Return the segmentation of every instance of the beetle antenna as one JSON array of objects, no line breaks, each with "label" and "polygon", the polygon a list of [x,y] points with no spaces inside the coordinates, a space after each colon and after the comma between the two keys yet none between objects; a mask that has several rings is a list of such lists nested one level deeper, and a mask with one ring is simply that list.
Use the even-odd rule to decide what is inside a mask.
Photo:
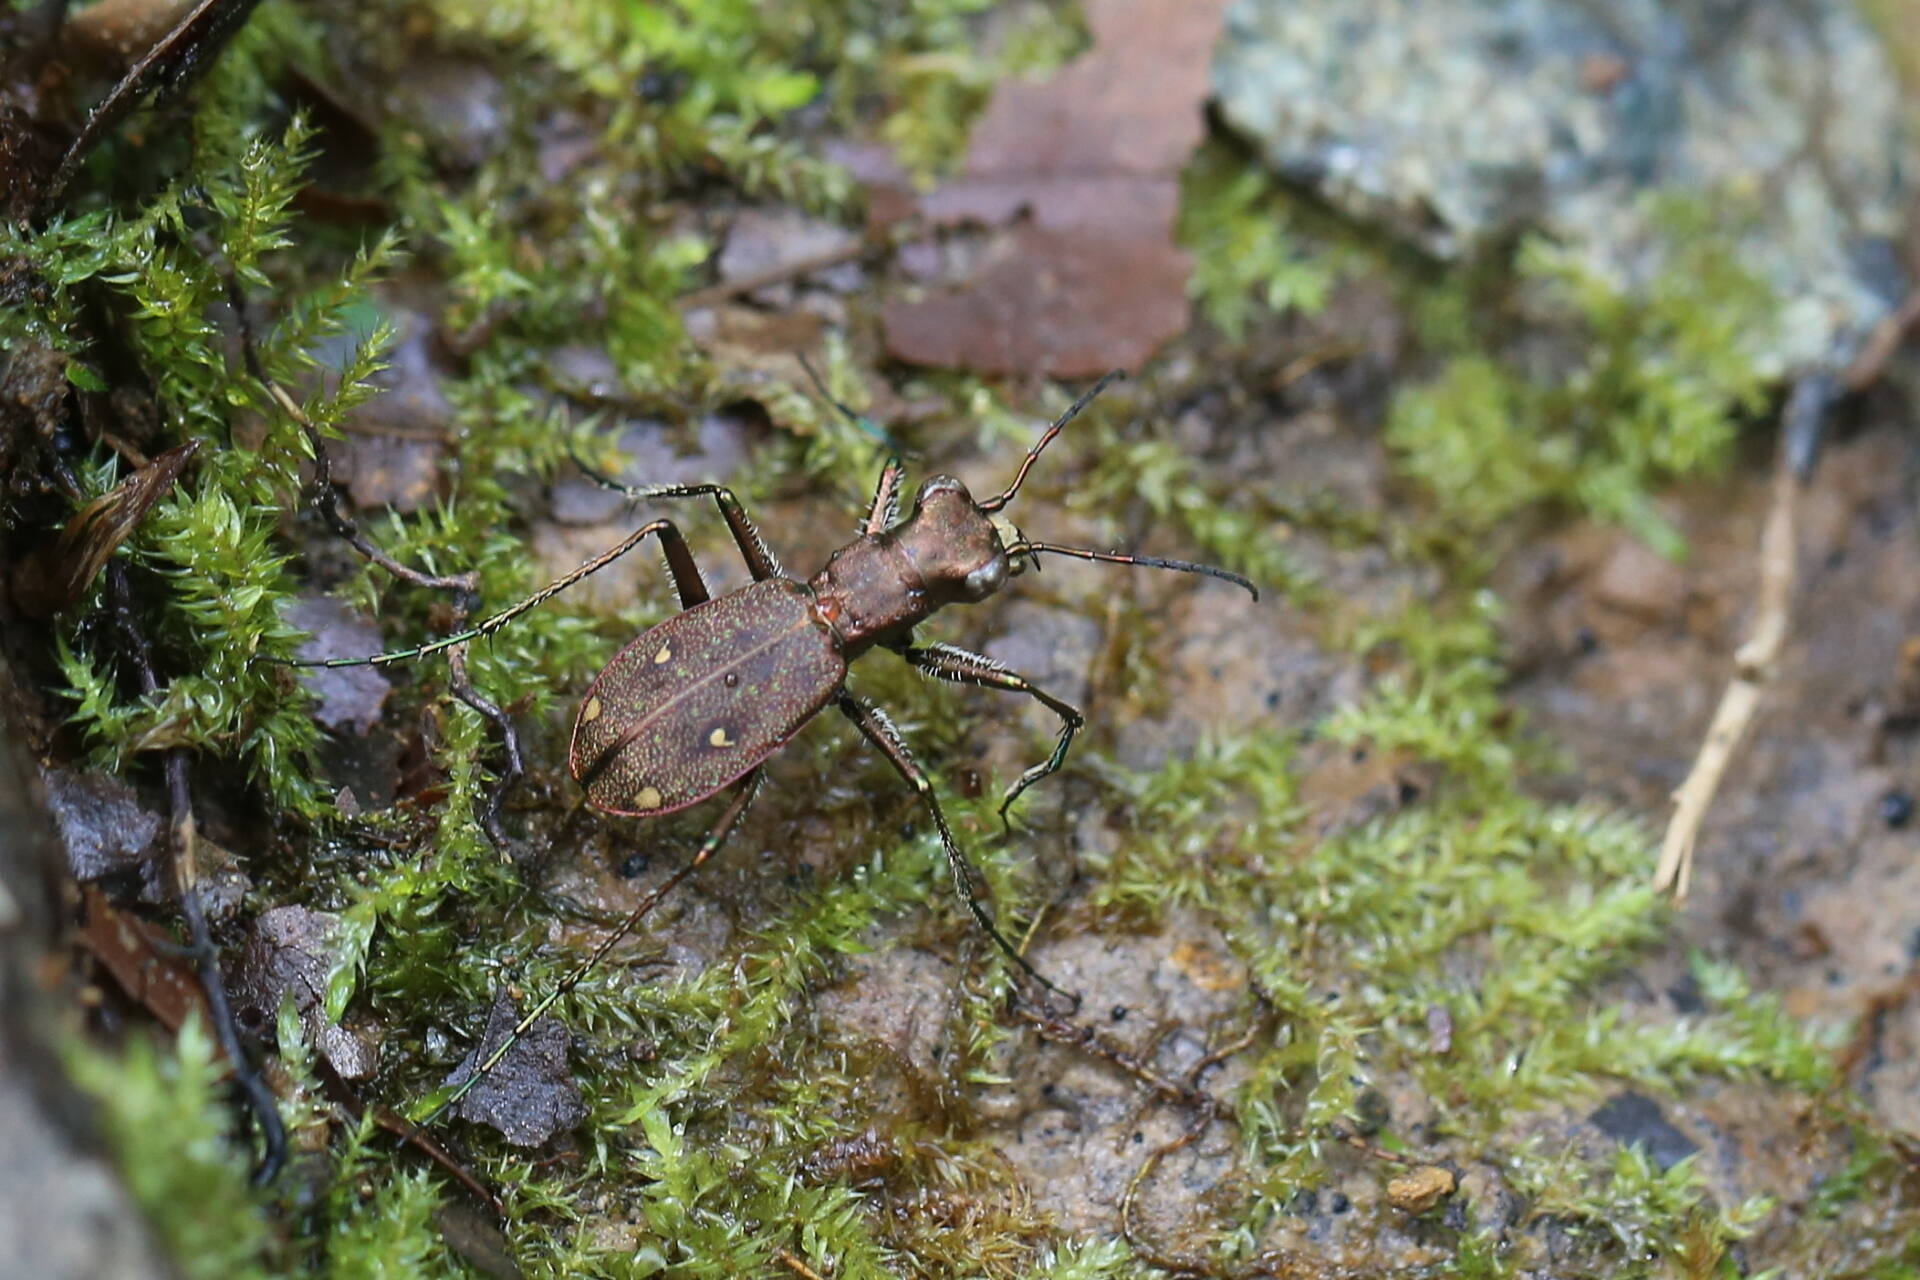
[{"label": "beetle antenna", "polygon": [[1138,555],[1096,551],[1089,549],[1023,539],[1005,550],[1009,558],[1023,555],[1034,556],[1041,553],[1066,555],[1090,561],[1165,569],[1208,576],[1232,583],[1248,591],[1255,601],[1259,598],[1258,589],[1249,579],[1227,570],[1206,564]]},{"label": "beetle antenna", "polygon": [[870,419],[856,412],[848,405],[833,395],[820,374],[805,354],[796,352],[796,358],[819,394],[856,428],[876,439],[887,448],[891,454],[898,456],[904,453],[902,446],[887,432]]},{"label": "beetle antenna", "polygon": [[1070,422],[1110,384],[1127,376],[1124,370],[1115,369],[1106,374],[1081,396],[1057,419],[1052,423],[1028,452],[1011,484],[1002,494],[977,504],[980,510],[989,513],[999,510],[1016,496],[1031,468],[1041,453],[1066,425]]}]

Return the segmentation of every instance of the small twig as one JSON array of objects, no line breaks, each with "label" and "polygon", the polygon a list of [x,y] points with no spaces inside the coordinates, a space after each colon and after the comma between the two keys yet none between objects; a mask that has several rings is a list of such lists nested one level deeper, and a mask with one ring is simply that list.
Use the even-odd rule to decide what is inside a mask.
[{"label": "small twig", "polygon": [[223,267],[225,289],[235,320],[243,361],[251,377],[261,385],[289,419],[302,429],[313,457],[314,476],[309,486],[309,499],[331,529],[365,558],[401,581],[423,588],[456,592],[456,606],[462,617],[471,610],[478,583],[477,572],[443,576],[425,574],[401,564],[370,541],[340,507],[339,496],[332,479],[330,455],[320,430],[299,404],[280,384],[268,375],[260,358],[245,294],[232,270]]},{"label": "small twig", "polygon": [[[332,477],[329,452],[318,428],[286,390],[259,370],[257,360],[250,355],[249,362],[259,380],[286,415],[304,430],[314,459],[314,476],[309,485],[309,499],[332,530],[363,557],[401,581],[422,588],[455,592],[459,613],[468,613],[479,577],[472,571],[454,575],[429,575],[403,565],[365,537],[355,522],[342,511]],[[251,342],[245,346],[251,353]]]},{"label": "small twig", "polygon": [[1283,390],[1324,365],[1364,354],[1367,349],[1364,343],[1347,341],[1323,343],[1288,362],[1274,378],[1272,385],[1276,390]]},{"label": "small twig", "polygon": [[[185,749],[169,747],[163,756],[170,811],[169,833],[177,895],[190,938],[190,953],[195,963],[215,1034],[261,1129],[264,1151],[253,1176],[257,1186],[273,1180],[284,1164],[287,1150],[286,1133],[273,1093],[244,1051],[201,898],[197,861],[197,830],[189,788]],[[144,694],[152,695],[160,691],[148,642],[134,619],[130,588],[123,563],[108,565],[108,590],[115,624]]]},{"label": "small twig", "polygon": [[799,279],[859,259],[875,248],[863,240],[846,247],[777,265],[756,273],[695,290],[682,295],[675,302],[682,311],[708,307],[740,295]]},{"label": "small twig", "polygon": [[775,1258],[804,1280],[825,1280],[820,1274],[811,1268],[802,1260],[785,1248],[776,1249]]},{"label": "small twig", "polygon": [[505,1204],[473,1174],[416,1126],[384,1107],[366,1104],[321,1054],[317,1059],[320,1082],[327,1095],[357,1121],[370,1113],[376,1126],[402,1139],[406,1144],[414,1147],[442,1168],[498,1217],[505,1218]]},{"label": "small twig", "polygon": [[1159,1072],[1135,1052],[1091,1027],[1057,1015],[1049,1009],[1031,1004],[1017,995],[1012,1002],[1013,1010],[1045,1040],[1080,1050],[1107,1061],[1145,1085],[1163,1100],[1199,1109],[1213,1116],[1233,1118],[1232,1108],[1204,1090],[1170,1079]]},{"label": "small twig", "polygon": [[1201,1091],[1204,1073],[1252,1046],[1269,1025],[1273,1015],[1273,1007],[1264,992],[1256,991],[1258,1010],[1241,1036],[1223,1046],[1204,1055],[1188,1072],[1188,1087],[1195,1091]]},{"label": "small twig", "polygon": [[1694,852],[1702,823],[1731,761],[1757,714],[1788,632],[1796,563],[1795,514],[1800,483],[1793,466],[1790,451],[1783,440],[1775,470],[1772,499],[1759,546],[1760,575],[1756,614],[1750,636],[1735,654],[1735,671],[1723,694],[1688,776],[1673,794],[1675,808],[1663,840],[1660,859],[1654,877],[1655,888],[1683,902],[1689,890]]},{"label": "small twig", "polygon": [[1841,386],[1848,392],[1860,392],[1878,380],[1892,356],[1915,326],[1920,323],[1920,289],[1907,295],[1897,310],[1883,319],[1876,327],[1854,360],[1840,376]]},{"label": "small twig", "polygon": [[[1174,1273],[1201,1274],[1214,1270],[1209,1262],[1169,1254],[1137,1233],[1133,1211],[1141,1188],[1164,1158],[1196,1142],[1216,1120],[1235,1120],[1235,1109],[1202,1087],[1206,1072],[1255,1043],[1269,1019],[1271,1005],[1261,996],[1262,1010],[1243,1033],[1228,1044],[1203,1056],[1188,1072],[1184,1081],[1169,1079],[1138,1054],[1087,1025],[1076,1023],[1015,1001],[1015,1011],[1046,1040],[1090,1053],[1116,1066],[1144,1084],[1160,1099],[1190,1108],[1194,1115],[1182,1134],[1148,1152],[1128,1184],[1119,1207],[1120,1233],[1136,1253],[1153,1265]],[[1164,1039],[1164,1031],[1155,1034],[1156,1045]]]},{"label": "small twig", "polygon": [[1836,1070],[1842,1079],[1851,1081],[1856,1072],[1879,1052],[1889,1016],[1920,994],[1920,970],[1910,964],[1907,973],[1894,985],[1869,994],[1852,1035],[1835,1055]]},{"label": "small twig", "polygon": [[1404,1167],[1422,1167],[1433,1162],[1389,1151],[1338,1125],[1331,1125],[1328,1131],[1334,1138],[1372,1158]]},{"label": "small twig", "polygon": [[376,1126],[398,1137],[406,1144],[414,1147],[445,1171],[498,1218],[505,1218],[505,1204],[471,1172],[417,1127],[385,1107],[367,1105],[321,1054],[318,1058],[321,1084],[328,1096],[356,1120],[370,1113]]},{"label": "small twig", "polygon": [[499,706],[479,693],[472,685],[467,668],[467,645],[459,644],[447,651],[451,676],[450,688],[455,697],[493,724],[501,736],[505,761],[498,777],[489,791],[477,821],[497,848],[508,849],[511,844],[499,817],[505,795],[525,775],[518,737],[510,719]]},{"label": "small twig", "polygon": [[1166,1157],[1196,1142],[1215,1118],[1212,1114],[1203,1111],[1197,1114],[1180,1136],[1156,1147],[1148,1153],[1127,1185],[1119,1207],[1119,1222],[1122,1237],[1133,1250],[1152,1265],[1174,1273],[1205,1274],[1215,1270],[1210,1262],[1168,1254],[1156,1244],[1140,1236],[1133,1222],[1135,1205],[1139,1191],[1158,1164]]}]

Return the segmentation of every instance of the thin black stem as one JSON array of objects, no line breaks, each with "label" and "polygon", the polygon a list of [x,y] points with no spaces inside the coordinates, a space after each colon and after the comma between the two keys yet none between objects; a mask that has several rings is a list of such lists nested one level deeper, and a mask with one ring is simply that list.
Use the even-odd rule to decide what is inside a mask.
[{"label": "thin black stem", "polygon": [[[171,853],[180,909],[189,932],[189,949],[206,999],[213,1030],[260,1128],[264,1151],[252,1177],[257,1186],[272,1181],[284,1165],[287,1148],[286,1131],[270,1088],[247,1056],[231,1005],[200,892],[197,862],[197,828],[192,807],[185,750],[178,746],[166,749],[163,768],[169,796]],[[116,562],[108,567],[108,588],[115,624],[144,695],[161,691],[148,642],[134,619],[130,587],[123,564]]]},{"label": "thin black stem", "polygon": [[511,841],[499,818],[506,794],[524,775],[524,766],[517,734],[509,717],[498,705],[478,692],[472,684],[467,665],[467,649],[461,645],[449,652],[450,688],[455,697],[493,725],[502,738],[504,762],[497,779],[489,790],[478,818],[479,824],[497,849],[511,848]]},{"label": "thin black stem", "polygon": [[334,533],[350,544],[360,555],[403,582],[422,588],[455,592],[457,603],[462,613],[471,611],[479,575],[471,571],[453,575],[431,575],[411,568],[394,559],[365,536],[354,521],[342,511],[332,477],[329,451],[316,425],[281,386],[263,375],[250,342],[243,344],[250,366],[279,406],[304,431],[314,458],[314,475],[308,491],[310,500]]},{"label": "thin black stem", "polygon": [[[267,376],[259,357],[244,296],[237,279],[229,272],[225,283],[240,335],[243,357],[249,371],[287,415],[303,429],[313,455],[314,471],[308,497],[331,530],[364,558],[401,581],[417,587],[453,592],[456,619],[465,619],[478,603],[478,573],[471,571],[455,575],[430,575],[403,565],[370,540],[343,511],[331,475],[330,453],[316,424],[280,385]],[[497,848],[508,849],[511,843],[498,818],[507,792],[524,773],[518,732],[509,716],[473,688],[464,663],[464,649],[452,655],[452,690],[457,698],[487,719],[501,736],[506,767],[490,788],[478,822]],[[410,652],[416,655],[451,648],[488,631],[486,623],[474,632]],[[315,664],[294,661],[284,665],[358,666],[357,662],[336,660]]]}]

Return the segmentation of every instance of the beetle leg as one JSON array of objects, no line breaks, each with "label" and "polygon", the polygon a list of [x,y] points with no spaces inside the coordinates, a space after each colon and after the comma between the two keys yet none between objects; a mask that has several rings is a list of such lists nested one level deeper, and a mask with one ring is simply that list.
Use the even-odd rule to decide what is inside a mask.
[{"label": "beetle leg", "polygon": [[600,486],[635,500],[709,496],[713,497],[755,581],[788,576],[733,492],[725,486],[711,483],[664,485],[626,485],[588,465],[575,453],[572,460],[585,476]]},{"label": "beetle leg", "polygon": [[893,525],[898,517],[898,497],[904,468],[898,457],[890,456],[882,470],[870,506],[870,513],[863,527],[863,533],[868,536],[877,536]]},{"label": "beetle leg", "polygon": [[299,668],[334,668],[370,665],[382,666],[437,653],[467,642],[493,634],[515,618],[536,607],[629,552],[648,536],[658,536],[684,609],[705,602],[710,596],[685,540],[671,521],[659,518],[644,525],[608,551],[601,553],[512,606],[492,615],[468,629],[413,648],[358,658],[262,660]]},{"label": "beetle leg", "polygon": [[576,966],[514,1026],[504,1041],[419,1122],[423,1127],[456,1104],[499,1065],[513,1046],[562,999],[572,991],[648,916],[671,891],[700,868],[718,850],[739,823],[758,790],[765,767],[756,767],[734,785],[730,802],[704,838],[693,858],[646,895],[614,930],[598,943],[590,954]]},{"label": "beetle leg", "polygon": [[878,749],[922,799],[933,817],[956,887],[977,923],[1025,975],[1046,989],[1079,1005],[1078,997],[1061,989],[1037,972],[999,930],[977,891],[981,877],[956,842],[927,773],[913,758],[898,730],[882,710],[843,691],[836,699],[836,706],[859,730]]},{"label": "beetle leg", "polygon": [[947,681],[1028,694],[1060,718],[1061,726],[1053,752],[1047,760],[1026,770],[1004,795],[998,812],[1004,827],[1009,825],[1008,808],[1026,789],[1061,768],[1075,735],[1086,723],[1080,709],[1052,695],[992,659],[945,643],[902,650],[902,657],[924,673]]}]

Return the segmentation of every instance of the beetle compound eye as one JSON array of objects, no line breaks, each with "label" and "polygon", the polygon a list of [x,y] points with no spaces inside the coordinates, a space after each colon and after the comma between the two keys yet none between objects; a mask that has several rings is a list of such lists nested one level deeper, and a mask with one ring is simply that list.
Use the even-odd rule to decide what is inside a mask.
[{"label": "beetle compound eye", "polygon": [[984,599],[1002,587],[1008,576],[1008,565],[1005,556],[996,556],[968,574],[964,580],[964,589],[971,600]]}]

